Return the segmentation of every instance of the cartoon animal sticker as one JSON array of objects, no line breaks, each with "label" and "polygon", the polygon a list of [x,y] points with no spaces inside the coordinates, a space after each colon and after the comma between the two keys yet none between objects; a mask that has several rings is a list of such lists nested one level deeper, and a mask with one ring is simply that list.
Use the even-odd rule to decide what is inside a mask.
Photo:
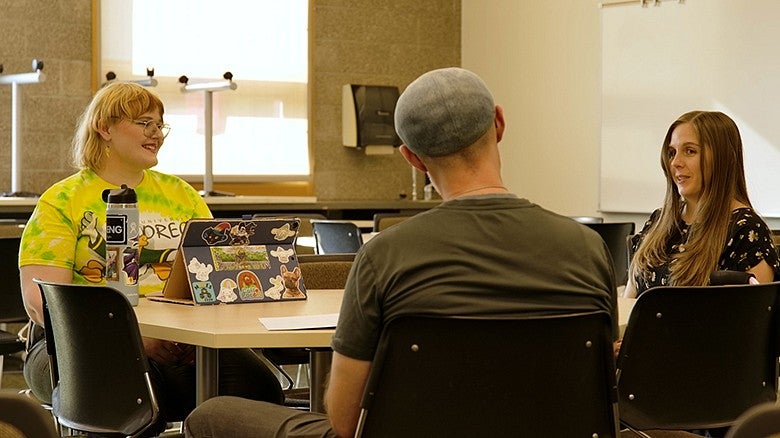
[{"label": "cartoon animal sticker", "polygon": [[282,298],[305,298],[305,296],[299,288],[299,282],[301,275],[300,268],[296,266],[293,271],[289,271],[285,265],[282,265],[280,269],[283,280],[284,287],[285,289]]},{"label": "cartoon animal sticker", "polygon": [[282,227],[276,228],[272,228],[271,232],[274,236],[274,240],[281,241],[296,235],[296,230],[292,230],[289,223],[285,223]]},{"label": "cartoon animal sticker", "polygon": [[229,222],[222,222],[212,227],[207,228],[202,232],[201,236],[205,242],[209,245],[213,245],[225,242],[229,239],[230,235],[231,226]]},{"label": "cartoon animal sticker", "polygon": [[274,250],[270,251],[271,256],[276,257],[280,263],[289,263],[290,257],[294,254],[294,250],[292,248],[284,249],[282,247],[278,247]]},{"label": "cartoon animal sticker", "polygon": [[254,272],[246,270],[241,270],[237,276],[237,282],[239,290],[239,295],[242,300],[262,300],[264,297],[263,290],[260,281]]},{"label": "cartoon animal sticker", "polygon": [[119,277],[118,270],[118,247],[110,247],[106,246],[106,272],[105,274],[106,280],[114,281],[118,281]]},{"label": "cartoon animal sticker", "polygon": [[192,282],[193,293],[194,293],[196,302],[203,303],[214,302],[216,298],[215,297],[215,293],[211,282],[206,281],[202,282]]},{"label": "cartoon animal sticker", "polygon": [[281,275],[274,276],[276,277],[269,278],[269,281],[272,285],[272,287],[268,289],[264,292],[266,296],[275,300],[281,299],[281,295],[284,289],[283,279]]},{"label": "cartoon animal sticker", "polygon": [[229,278],[225,278],[220,283],[220,291],[216,298],[221,302],[228,303],[236,301],[238,297],[235,291],[237,289],[237,285],[235,281]]},{"label": "cartoon animal sticker", "polygon": [[201,262],[194,256],[190,261],[188,265],[188,270],[190,273],[195,274],[196,279],[200,281],[207,281],[211,272],[213,271],[213,266],[210,264],[206,264]]},{"label": "cartoon animal sticker", "polygon": [[133,285],[137,283],[138,279],[139,269],[138,252],[137,248],[129,247],[125,247],[122,255],[123,259],[123,266],[122,270],[126,273],[125,281],[126,285]]},{"label": "cartoon animal sticker", "polygon": [[230,245],[238,246],[241,245],[250,245],[250,236],[254,235],[256,226],[258,226],[253,222],[241,222],[230,229]]}]

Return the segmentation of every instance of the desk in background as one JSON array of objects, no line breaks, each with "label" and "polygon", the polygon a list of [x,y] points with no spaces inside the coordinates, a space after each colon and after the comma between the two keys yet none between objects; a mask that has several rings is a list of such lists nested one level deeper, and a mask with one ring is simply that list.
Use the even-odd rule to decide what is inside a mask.
[{"label": "desk in background", "polygon": [[[209,196],[204,199],[215,217],[226,218],[230,217],[235,218],[246,214],[265,213],[280,213],[292,215],[296,213],[317,213],[325,215],[329,219],[346,219],[363,221],[364,228],[369,230],[373,225],[373,214],[379,212],[403,212],[412,214],[424,211],[436,206],[442,201],[377,200],[329,201],[319,200],[315,197],[295,196]],[[0,218],[28,220],[39,198],[28,198],[0,197]]]}]

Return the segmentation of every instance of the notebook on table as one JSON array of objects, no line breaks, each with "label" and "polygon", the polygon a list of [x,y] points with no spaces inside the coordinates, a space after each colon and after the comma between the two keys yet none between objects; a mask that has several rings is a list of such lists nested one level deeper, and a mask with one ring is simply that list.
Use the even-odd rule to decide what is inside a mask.
[{"label": "notebook on table", "polygon": [[259,218],[255,219],[193,219],[186,224],[169,278],[161,295],[146,295],[152,300],[200,305],[269,302],[307,299],[307,294],[295,253],[295,240],[300,221],[293,218]]}]

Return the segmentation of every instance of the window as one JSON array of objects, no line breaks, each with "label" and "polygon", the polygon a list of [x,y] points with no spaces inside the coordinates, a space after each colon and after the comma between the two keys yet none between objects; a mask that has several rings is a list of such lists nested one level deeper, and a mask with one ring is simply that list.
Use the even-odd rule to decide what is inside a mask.
[{"label": "window", "polygon": [[221,81],[225,72],[231,72],[238,89],[213,92],[213,111],[212,164],[214,180],[224,182],[305,180],[310,172],[308,142],[307,99],[308,52],[308,0],[238,0],[227,2],[212,0],[101,0],[100,5],[100,70],[103,82],[108,71],[114,72],[118,80],[138,80],[147,77],[147,68],[153,68],[158,85],[153,89],[162,99],[166,108],[164,120],[173,127],[159,155],[158,170],[179,175],[190,181],[200,181],[205,171],[204,105],[206,100],[205,91],[183,92],[178,77],[187,75],[190,84]]}]

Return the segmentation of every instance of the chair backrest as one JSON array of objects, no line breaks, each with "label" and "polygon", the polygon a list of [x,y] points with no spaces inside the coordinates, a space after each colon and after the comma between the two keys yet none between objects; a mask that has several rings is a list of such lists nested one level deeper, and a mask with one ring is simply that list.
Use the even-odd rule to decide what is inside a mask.
[{"label": "chair backrest", "polygon": [[606,243],[612,259],[617,285],[625,285],[628,277],[629,257],[629,247],[627,243],[627,237],[635,232],[635,224],[632,222],[616,222],[612,223],[585,223],[585,225],[596,231]]},{"label": "chair backrest", "polygon": [[724,438],[776,438],[780,437],[780,407],[775,403],[765,403],[751,408],[746,411],[736,420],[734,424],[728,431]]},{"label": "chair backrest", "polygon": [[160,414],[149,376],[149,364],[145,355],[142,340],[134,310],[123,294],[109,287],[52,283],[36,280],[42,292],[46,342],[50,358],[54,391],[52,395],[52,410],[62,425],[82,431],[97,433],[121,433],[129,436],[139,434],[155,422]]},{"label": "chair backrest", "polygon": [[15,391],[3,390],[0,394],[0,437],[7,438],[52,438],[59,437],[51,414],[38,402]]},{"label": "chair backrest", "polygon": [[316,254],[323,254],[348,253],[356,253],[362,245],[362,236],[359,227],[355,224],[349,221],[345,221],[327,220],[323,221],[316,220],[312,222],[314,235],[316,243]]},{"label": "chair backrest", "polygon": [[380,232],[413,216],[412,214],[408,213],[375,213],[373,217],[373,232]]},{"label": "chair backrest", "polygon": [[0,278],[5,278],[3,287],[0,290],[0,323],[5,323],[26,322],[28,318],[23,304],[18,263],[18,259],[21,237],[17,236],[0,237],[0,274]]},{"label": "chair backrest", "polygon": [[320,254],[298,255],[298,261],[301,271],[301,275],[307,290],[314,289],[342,289],[344,288],[355,257],[354,253],[346,254]]},{"label": "chair backrest", "polygon": [[362,409],[357,436],[370,437],[429,437],[436,436],[459,437],[492,436],[564,437],[583,436],[618,437],[614,367],[610,317],[605,311],[580,314],[504,319],[422,316],[407,316],[390,321],[382,334],[361,405]]},{"label": "chair backrest", "polygon": [[777,399],[777,351],[778,323],[777,300],[780,282],[766,284],[695,287],[658,287],[645,291],[637,300],[630,315],[617,361],[621,422],[638,429],[707,429],[729,426],[742,412],[754,405]]}]

